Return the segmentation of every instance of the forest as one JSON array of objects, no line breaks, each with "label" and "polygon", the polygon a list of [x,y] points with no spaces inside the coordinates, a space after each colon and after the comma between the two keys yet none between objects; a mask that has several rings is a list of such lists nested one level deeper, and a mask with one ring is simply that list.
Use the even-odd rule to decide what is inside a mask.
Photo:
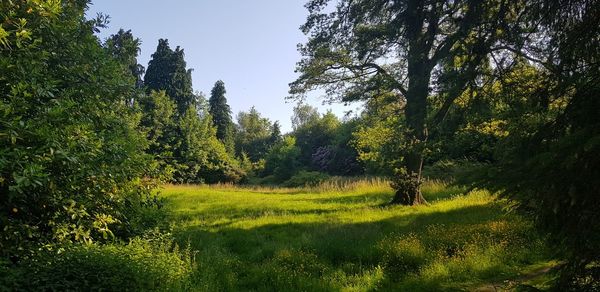
[{"label": "forest", "polygon": [[[0,291],[568,291],[600,291],[600,0],[305,0],[306,18],[300,29],[308,41],[298,45],[297,78],[289,81],[289,95],[280,97],[294,103],[291,132],[255,108],[233,113],[226,83],[218,79],[206,94],[194,88],[184,49],[165,38],[143,41],[157,45],[147,65],[138,63],[141,40],[125,27],[104,40],[97,34],[108,26],[108,15],[86,16],[91,0],[1,0],[0,13]],[[341,117],[307,103],[306,96],[316,91],[323,92],[325,103],[361,103],[361,110]]]}]

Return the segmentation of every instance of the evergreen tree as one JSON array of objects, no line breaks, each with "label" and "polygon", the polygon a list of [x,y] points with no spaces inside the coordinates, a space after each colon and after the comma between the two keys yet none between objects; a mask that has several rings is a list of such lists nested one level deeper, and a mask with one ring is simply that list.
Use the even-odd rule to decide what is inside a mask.
[{"label": "evergreen tree", "polygon": [[150,144],[147,150],[149,154],[153,155],[155,160],[158,164],[159,168],[163,175],[168,175],[165,179],[169,179],[168,174],[172,172],[173,164],[173,151],[179,147],[180,141],[177,129],[178,125],[175,119],[176,106],[173,100],[168,97],[164,91],[153,91],[139,99],[139,105],[143,113],[141,121],[141,125],[146,134],[148,140]]},{"label": "evergreen tree", "polygon": [[117,34],[110,36],[104,45],[110,54],[114,57],[129,70],[134,79],[137,88],[143,88],[143,83],[142,76],[144,73],[145,69],[142,65],[138,64],[137,58],[139,54],[141,41],[133,36],[130,30],[126,30],[120,29]]},{"label": "evergreen tree", "polygon": [[283,137],[282,139],[281,129],[279,121],[275,121],[272,126],[271,135],[270,134],[268,145],[269,143],[269,148],[271,148],[278,143],[282,141]]},{"label": "evergreen tree", "polygon": [[169,47],[168,40],[160,38],[156,51],[152,56],[152,60],[150,60],[147,71],[144,77],[144,82],[148,92],[153,90],[157,91],[161,90],[165,90],[168,96],[176,102],[178,115],[181,116],[187,111],[188,107],[194,103],[195,97],[192,87],[191,69],[186,69],[186,63],[184,59],[184,51],[178,46],[174,51]]},{"label": "evergreen tree", "polygon": [[230,107],[227,103],[227,100],[225,96],[226,92],[225,86],[223,81],[219,80],[215,84],[211,91],[211,94],[209,100],[209,112],[213,118],[213,122],[217,130],[216,134],[218,139],[223,142],[230,153],[233,153],[234,149],[234,140],[233,134],[234,126],[231,115],[232,113]]}]

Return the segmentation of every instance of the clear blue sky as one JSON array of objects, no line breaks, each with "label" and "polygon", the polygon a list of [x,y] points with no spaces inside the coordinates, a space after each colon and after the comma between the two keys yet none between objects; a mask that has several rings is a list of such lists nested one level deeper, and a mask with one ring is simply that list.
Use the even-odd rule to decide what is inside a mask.
[{"label": "clear blue sky", "polygon": [[[279,120],[285,133],[291,130],[290,119],[294,102],[285,100],[289,84],[298,76],[294,72],[296,62],[301,60],[296,48],[297,44],[305,42],[306,38],[298,28],[306,19],[307,11],[303,6],[306,0],[179,0],[175,1],[147,0],[95,0],[87,14],[94,17],[99,11],[110,16],[110,26],[101,32],[100,36],[103,40],[120,29],[131,29],[133,34],[141,40],[141,54],[137,61],[146,67],[151,55],[155,51],[159,38],[166,38],[173,49],[177,46],[183,47],[188,68],[193,68],[193,80],[194,90],[208,95],[215,82],[220,79],[225,82],[228,101],[232,109],[234,118],[240,110],[247,111],[253,104],[259,112],[273,121]],[[319,108],[322,113],[331,108],[338,116],[359,106],[323,105],[316,93],[307,102]]]}]

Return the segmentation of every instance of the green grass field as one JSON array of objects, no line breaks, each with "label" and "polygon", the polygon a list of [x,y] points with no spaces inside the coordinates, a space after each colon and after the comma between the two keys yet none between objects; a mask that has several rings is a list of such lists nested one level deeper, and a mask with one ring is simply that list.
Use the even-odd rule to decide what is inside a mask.
[{"label": "green grass field", "polygon": [[[541,236],[535,233],[530,222],[515,214],[505,211],[506,203],[497,199],[486,191],[478,190],[466,193],[463,189],[433,182],[424,185],[424,193],[431,205],[418,207],[388,206],[392,193],[387,183],[379,180],[331,183],[319,187],[298,189],[264,188],[243,188],[231,186],[166,186],[160,193],[166,201],[169,221],[179,242],[196,250],[193,289],[203,291],[395,291],[484,290],[493,283],[508,283],[504,280],[524,278],[526,274],[554,264]],[[549,275],[529,281],[543,288]]]}]

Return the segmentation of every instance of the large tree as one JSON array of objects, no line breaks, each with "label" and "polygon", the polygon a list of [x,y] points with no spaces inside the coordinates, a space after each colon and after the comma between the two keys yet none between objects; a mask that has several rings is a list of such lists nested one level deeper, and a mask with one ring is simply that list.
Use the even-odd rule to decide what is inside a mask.
[{"label": "large tree", "polygon": [[248,112],[242,112],[238,113],[237,118],[236,145],[236,151],[240,156],[244,153],[249,157],[252,162],[256,162],[261,159],[263,159],[270,147],[271,143],[270,143],[273,126],[268,118],[264,118],[253,106]]},{"label": "large tree", "polygon": [[141,41],[133,36],[130,30],[126,30],[121,29],[115,34],[110,36],[106,41],[104,45],[110,54],[118,60],[132,75],[135,81],[136,87],[140,88],[143,87],[143,81],[142,76],[146,69],[138,63],[137,58],[140,52],[140,47]]},{"label": "large tree", "polygon": [[178,116],[184,115],[190,105],[195,102],[195,97],[192,86],[191,69],[186,69],[186,63],[184,59],[184,51],[179,46],[173,51],[169,46],[168,40],[164,39],[160,39],[155,53],[153,54],[144,77],[144,83],[148,93],[154,90],[156,91],[165,90],[168,96],[176,102]]},{"label": "large tree", "polygon": [[[530,77],[525,74],[510,76],[501,88],[500,94],[521,102],[511,102],[506,108],[514,113],[507,123],[508,135],[501,142],[497,150],[499,161],[479,175],[487,185],[512,200],[528,214],[532,214],[537,223],[552,236],[551,242],[566,252],[568,262],[561,276],[559,291],[596,291],[600,286],[600,276],[598,265],[600,258],[600,196],[600,104],[600,0],[536,0],[528,1],[525,16],[529,21],[517,28],[528,33],[529,38],[523,39],[513,35],[520,31],[510,31],[511,38],[523,41],[502,45],[503,49],[513,54],[497,65],[503,70],[515,71],[527,63],[529,68],[535,69],[536,74]],[[518,85],[511,84],[515,79],[520,81]]]},{"label": "large tree", "polygon": [[234,129],[234,125],[232,119],[232,113],[225,96],[226,92],[224,81],[219,80],[214,85],[211,91],[209,102],[209,112],[213,118],[213,122],[217,130],[217,138],[224,143],[230,153],[233,153],[234,149],[233,133]]},{"label": "large tree", "polygon": [[[308,43],[299,48],[304,57],[298,64],[299,79],[290,84],[291,97],[301,97],[308,91],[322,87],[331,98],[346,101],[371,98],[385,94],[393,94],[399,102],[403,103],[405,152],[395,180],[397,191],[392,203],[412,205],[426,202],[419,189],[423,162],[423,155],[428,136],[428,128],[437,126],[442,120],[454,101],[467,86],[475,82],[477,74],[486,62],[489,48],[508,25],[508,19],[517,4],[507,1],[438,1],[404,0],[400,1],[380,0],[339,0],[335,6],[327,0],[311,0],[306,5],[310,13],[301,30],[310,37]],[[429,96],[442,90],[444,99],[436,113],[428,115],[428,111],[431,107]]]},{"label": "large tree", "polygon": [[299,102],[294,108],[292,118],[291,116],[292,127],[294,131],[302,127],[307,124],[319,119],[320,115],[318,109],[308,104],[302,103],[304,102]]}]

